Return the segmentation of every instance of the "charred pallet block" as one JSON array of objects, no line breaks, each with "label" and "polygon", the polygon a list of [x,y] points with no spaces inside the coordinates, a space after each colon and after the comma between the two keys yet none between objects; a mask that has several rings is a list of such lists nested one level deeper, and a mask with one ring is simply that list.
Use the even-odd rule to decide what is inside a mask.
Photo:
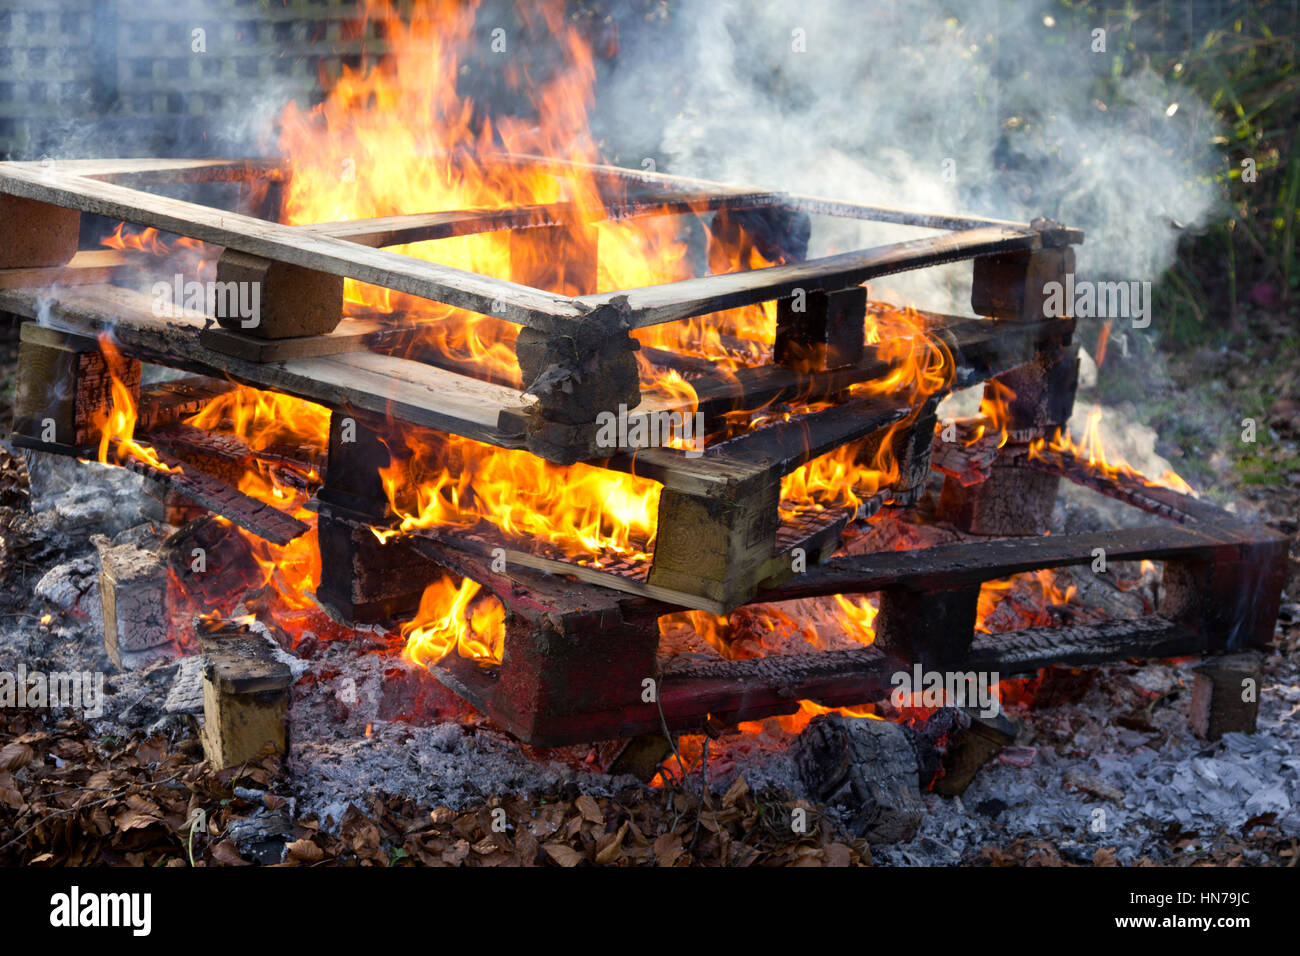
[{"label": "charred pallet block", "polygon": [[765,471],[736,488],[729,498],[699,496],[666,489],[660,494],[657,541],[648,583],[654,586],[701,595],[729,608],[745,602],[771,572],[767,565],[775,547],[779,519],[780,475]]},{"label": "charred pallet block", "polygon": [[382,421],[358,411],[336,411],[331,414],[328,453],[324,485],[317,491],[318,511],[317,529],[322,571],[316,598],[349,623],[385,621],[417,609],[424,589],[437,574],[437,569],[403,540],[380,541],[370,527],[387,527],[392,517],[379,470],[389,464],[389,455]]},{"label": "charred pallet block", "polygon": [[594,324],[581,334],[558,336],[532,329],[521,329],[514,345],[526,393],[539,399],[528,414],[522,417],[529,451],[559,465],[598,457],[597,424],[599,416],[636,408],[642,402],[635,353],[640,345],[625,332],[608,333]]},{"label": "charred pallet block", "polygon": [[0,193],[0,235],[4,236],[0,244],[0,269],[61,266],[69,262],[77,252],[80,223],[80,214],[77,210],[5,193]]},{"label": "charred pallet block", "polygon": [[793,759],[806,788],[820,802],[840,808],[851,831],[873,843],[891,843],[912,840],[924,817],[925,807],[919,791],[918,758],[904,728],[891,722],[826,713],[814,718],[792,746]]},{"label": "charred pallet block", "polygon": [[868,290],[864,285],[834,292],[797,292],[794,296],[778,300],[774,353],[776,364],[799,371],[812,372],[851,366],[860,362],[864,354],[865,320]]},{"label": "charred pallet block", "polygon": [[652,710],[657,673],[658,616],[672,607],[525,568],[511,567],[506,574],[494,572],[487,561],[461,550],[424,538],[418,543],[425,556],[451,571],[479,582],[499,598],[507,611],[504,647],[500,667],[483,667],[452,653],[431,669],[441,681],[521,739],[539,746],[556,746],[621,736],[600,732],[609,715],[646,700]]},{"label": "charred pallet block", "polygon": [[243,627],[215,620],[200,628],[200,643],[203,654],[203,691],[204,725],[202,739],[205,755],[215,769],[224,769],[253,760],[268,747],[280,755],[287,751],[286,720],[293,677],[288,665],[276,657],[268,639]]},{"label": "charred pallet block", "polygon": [[1262,660],[1258,652],[1229,655],[1208,660],[1195,668],[1189,719],[1194,732],[1204,739],[1213,741],[1230,732],[1253,733],[1256,728],[1262,679]]},{"label": "charred pallet block", "polygon": [[1021,250],[975,258],[972,291],[972,306],[976,314],[1002,319],[1021,320],[1048,317],[1049,283],[1064,281],[1065,274],[1074,272],[1074,250],[1067,245],[1058,244],[1059,225],[1042,218],[1030,224],[1046,241],[1038,250]]},{"label": "charred pallet block", "polygon": [[[1031,479],[1005,468],[995,468],[987,481],[967,486],[952,478],[946,478],[940,501],[940,515],[963,530],[986,534],[1041,534],[1046,529],[1060,484],[1047,477]],[[1078,378],[1077,345],[1068,344],[1056,350],[1037,354],[1029,362],[1000,375],[985,386],[985,398],[1006,407],[1006,429],[1022,443],[1064,427],[1072,413]],[[1038,250],[975,258],[972,309],[997,321],[1020,323],[1058,317],[1048,315],[1047,302],[1051,283],[1064,284],[1066,275],[1074,270],[1074,252],[1069,246],[1047,245]],[[1056,226],[1048,220],[1035,220],[1034,228],[1045,235]],[[1002,457],[1024,451],[1021,447],[1010,447]]]},{"label": "charred pallet block", "polygon": [[1035,535],[1047,532],[1059,486],[1060,477],[1006,464],[994,463],[985,481],[964,485],[959,479],[946,475],[940,494],[938,513],[942,519],[969,533],[988,535]]},{"label": "charred pallet block", "polygon": [[[112,406],[112,383],[114,372],[94,339],[64,334],[25,322],[21,334],[14,404],[14,434],[41,445],[83,449],[97,444],[100,436],[100,426]],[[141,369],[139,361],[122,357],[116,370],[118,378],[134,397],[138,394]]]},{"label": "charred pallet block", "polygon": [[262,339],[279,339],[331,333],[342,319],[343,277],[227,248],[218,261],[214,300],[215,316],[222,327]]},{"label": "charred pallet block", "polygon": [[170,588],[170,569],[159,557],[161,539],[115,543],[99,535],[95,542],[99,552],[100,564],[99,581],[103,612],[105,650],[114,665],[122,669],[132,669],[177,656],[182,652],[178,637],[178,617]]},{"label": "charred pallet block", "polygon": [[886,653],[920,664],[926,671],[945,671],[958,666],[967,658],[974,635],[980,589],[977,585],[952,590],[926,591],[902,587],[892,587],[881,591],[879,613],[874,623],[877,643]]}]

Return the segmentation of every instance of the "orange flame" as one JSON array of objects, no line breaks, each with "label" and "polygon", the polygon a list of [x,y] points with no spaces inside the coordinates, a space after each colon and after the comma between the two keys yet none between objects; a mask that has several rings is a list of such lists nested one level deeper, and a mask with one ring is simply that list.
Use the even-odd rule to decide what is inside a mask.
[{"label": "orange flame", "polygon": [[1194,489],[1171,469],[1166,469],[1159,477],[1152,479],[1141,474],[1121,458],[1111,462],[1108,458],[1101,433],[1102,408],[1094,407],[1088,414],[1082,441],[1077,444],[1067,431],[1058,428],[1050,438],[1040,438],[1031,443],[1028,450],[1029,457],[1050,462],[1054,454],[1068,453],[1094,470],[1112,480],[1123,477],[1148,486],[1163,487],[1188,495],[1195,495]]},{"label": "orange flame", "polygon": [[[106,464],[120,464],[127,459],[139,460],[163,472],[180,473],[181,468],[164,463],[153,448],[135,441],[133,436],[137,419],[137,406],[132,390],[124,384],[126,364],[108,333],[99,335],[99,343],[111,380],[110,405],[107,411],[101,410],[96,411],[94,423],[100,434],[97,461]],[[108,461],[111,449],[113,461]]]},{"label": "orange flame", "polygon": [[452,651],[485,665],[500,663],[504,642],[504,607],[495,596],[488,595],[473,602],[480,589],[480,584],[467,578],[457,584],[445,577],[436,580],[425,589],[416,616],[401,628],[401,634],[408,640],[402,655],[421,666],[439,660]]}]

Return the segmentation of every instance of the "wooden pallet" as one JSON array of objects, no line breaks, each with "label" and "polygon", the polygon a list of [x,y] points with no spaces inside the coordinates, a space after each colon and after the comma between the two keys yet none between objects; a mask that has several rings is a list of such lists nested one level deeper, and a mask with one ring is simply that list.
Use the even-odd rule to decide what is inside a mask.
[{"label": "wooden pallet", "polygon": [[[1286,571],[1288,541],[1265,528],[1247,525],[1203,502],[1161,488],[1158,495],[1188,520],[1114,531],[979,541],[908,551],[891,551],[831,559],[777,587],[761,590],[754,601],[777,602],[839,594],[881,594],[876,641],[869,647],[735,661],[691,655],[659,661],[656,619],[675,608],[643,597],[611,597],[608,590],[516,569],[502,576],[461,549],[429,544],[429,552],[440,564],[487,586],[510,611],[502,665],[484,668],[452,654],[430,668],[440,680],[515,735],[535,745],[552,746],[670,731],[699,732],[710,722],[731,723],[796,712],[801,699],[827,706],[853,706],[886,699],[894,687],[893,676],[920,663],[927,670],[1021,675],[1052,665],[1089,666],[1126,659],[1171,657],[1268,646],[1272,639]],[[1091,564],[1102,547],[1110,562],[1146,559],[1164,562],[1165,597],[1155,615],[989,634],[975,634],[975,598],[982,583],[1029,571]],[[646,677],[656,682],[657,702],[642,698]]]},{"label": "wooden pallet", "polygon": [[[860,344],[868,302],[863,283],[877,276],[963,259],[975,260],[976,300],[1013,322],[928,314],[923,333],[943,342],[952,355],[954,388],[1002,376],[1070,345],[1073,320],[1044,317],[1027,305],[1030,280],[1067,267],[1069,248],[1082,234],[1044,220],[1032,224],[912,213],[665,176],[502,155],[495,161],[540,167],[559,177],[591,173],[607,190],[605,217],[713,212],[743,234],[761,237],[772,222],[796,226],[811,213],[891,222],[946,231],[939,235],[805,262],[799,239],[771,251],[784,265],[610,293],[570,296],[403,256],[384,246],[506,228],[551,244],[574,226],[575,209],[565,204],[498,210],[441,211],[342,223],[285,226],[142,191],[156,184],[285,179],[289,172],[278,163],[247,160],[115,160],[0,165],[0,221],[38,236],[41,209],[60,231],[34,246],[42,269],[56,268],[81,212],[110,216],[225,247],[217,277],[257,276],[268,317],[285,313],[284,303],[310,302],[310,335],[280,336],[270,320],[254,331],[223,327],[199,312],[156,317],[147,296],[118,285],[90,282],[59,290],[51,304],[40,288],[0,289],[0,309],[43,320],[23,328],[24,343],[54,349],[67,333],[86,339],[110,332],[126,357],[287,393],[347,414],[368,414],[512,449],[525,449],[562,465],[582,460],[663,483],[655,560],[645,583],[715,609],[736,607],[772,576],[777,544],[776,494],[781,477],[820,455],[857,440],[871,446],[889,437],[909,473],[892,492],[904,502],[915,496],[927,470],[934,411],[888,398],[844,398],[851,386],[879,379],[893,370],[877,349]],[[775,363],[721,374],[704,361],[652,350],[651,360],[687,374],[708,431],[738,410],[794,400],[839,403],[715,445],[698,458],[670,449],[603,448],[596,444],[595,415],[627,405],[633,418],[690,411],[680,402],[641,400],[628,331],[767,300],[778,302]],[[341,276],[488,315],[521,326],[518,347],[523,388],[492,373],[411,345],[418,314],[342,318]],[[538,383],[558,366],[571,372],[579,388],[548,388]],[[804,313],[787,307],[796,295],[809,303]],[[381,460],[330,469],[377,468]]]}]

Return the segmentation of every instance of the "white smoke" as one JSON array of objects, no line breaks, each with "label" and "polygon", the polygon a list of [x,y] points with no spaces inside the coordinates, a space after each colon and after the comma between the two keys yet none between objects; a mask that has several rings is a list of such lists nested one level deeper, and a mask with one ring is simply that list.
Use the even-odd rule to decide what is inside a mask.
[{"label": "white smoke", "polygon": [[[1087,231],[1087,243],[1078,249],[1079,272],[1092,278],[1155,279],[1172,259],[1179,229],[1203,225],[1215,204],[1214,155],[1207,144],[1214,131],[1211,112],[1190,93],[1143,69],[1119,82],[1109,104],[1098,100],[1099,81],[1111,72],[1116,51],[1094,52],[1091,25],[1058,25],[1059,4],[992,0],[863,3],[859,0],[723,0],[684,0],[674,33],[634,37],[625,46],[613,87],[601,97],[606,108],[631,117],[659,81],[670,88],[655,95],[671,104],[659,150],[673,172],[889,206],[1027,220],[1044,214]],[[933,276],[895,277],[872,286],[873,297],[912,299],[920,306],[968,312],[969,267],[955,266],[941,279],[947,301],[926,301],[935,291]],[[915,230],[818,219],[810,256],[914,236]]]}]

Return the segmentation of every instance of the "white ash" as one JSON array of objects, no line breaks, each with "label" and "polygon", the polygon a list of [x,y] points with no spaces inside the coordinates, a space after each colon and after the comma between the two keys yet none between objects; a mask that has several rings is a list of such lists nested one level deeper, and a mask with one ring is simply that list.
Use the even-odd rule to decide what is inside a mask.
[{"label": "white ash", "polygon": [[200,714],[203,710],[202,658],[199,654],[180,659],[177,663],[177,670],[162,709],[169,714]]},{"label": "white ash", "polygon": [[102,603],[98,581],[99,565],[96,557],[88,556],[74,559],[56,566],[44,574],[35,585],[34,592],[36,596],[47,601],[60,612],[83,616],[88,622],[90,628],[102,636],[103,622]]},{"label": "white ash", "polygon": [[[1055,742],[1039,739],[1034,764],[1023,769],[995,761],[984,767],[960,800],[926,794],[928,811],[914,842],[878,851],[879,862],[931,866],[1018,837],[1049,840],[1080,863],[1090,861],[1097,848],[1113,848],[1120,863],[1131,863],[1143,856],[1162,863],[1172,858],[1165,832],[1176,823],[1183,833],[1196,833],[1205,842],[1189,844],[1191,851],[1227,832],[1242,835],[1249,819],[1276,813],[1275,826],[1284,834],[1300,836],[1300,729],[1291,712],[1300,704],[1300,667],[1294,659],[1274,660],[1263,686],[1257,734],[1232,733],[1212,744],[1193,736],[1187,718],[1193,664],[1105,668],[1096,685],[1080,703],[1025,715],[1026,723],[1052,737],[1069,735]],[[1109,720],[1121,713],[1126,682],[1148,688],[1159,671],[1169,686],[1180,688],[1167,705],[1156,704],[1150,721],[1159,733],[1145,733],[1120,727]],[[1084,779],[1109,796],[1099,796],[1077,785]]]}]

